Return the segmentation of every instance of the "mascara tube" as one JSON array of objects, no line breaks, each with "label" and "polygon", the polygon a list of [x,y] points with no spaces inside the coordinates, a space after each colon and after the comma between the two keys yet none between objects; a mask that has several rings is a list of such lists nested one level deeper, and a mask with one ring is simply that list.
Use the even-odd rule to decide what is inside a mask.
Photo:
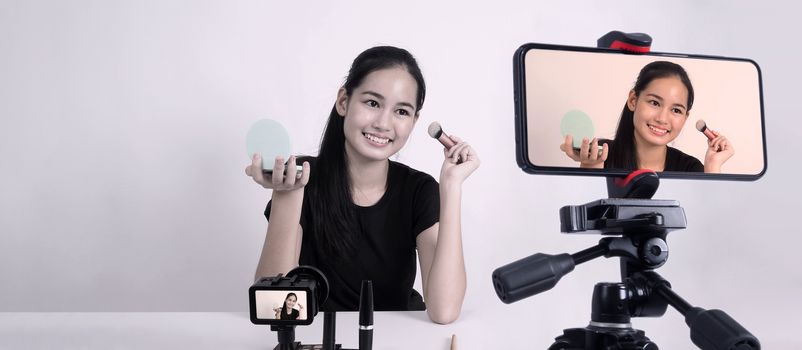
[{"label": "mascara tube", "polygon": [[373,296],[372,281],[368,280],[363,280],[361,285],[359,315],[359,350],[372,350],[373,328]]}]

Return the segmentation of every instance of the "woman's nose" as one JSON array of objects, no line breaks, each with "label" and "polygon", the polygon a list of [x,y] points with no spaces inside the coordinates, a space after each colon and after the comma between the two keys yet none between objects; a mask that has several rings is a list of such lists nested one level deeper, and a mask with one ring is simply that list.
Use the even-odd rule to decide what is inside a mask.
[{"label": "woman's nose", "polygon": [[392,114],[392,110],[388,109],[382,109],[375,118],[373,122],[373,127],[379,130],[388,130],[391,123]]},{"label": "woman's nose", "polygon": [[670,109],[661,109],[659,113],[657,115],[656,120],[663,123],[667,122],[670,113]]}]

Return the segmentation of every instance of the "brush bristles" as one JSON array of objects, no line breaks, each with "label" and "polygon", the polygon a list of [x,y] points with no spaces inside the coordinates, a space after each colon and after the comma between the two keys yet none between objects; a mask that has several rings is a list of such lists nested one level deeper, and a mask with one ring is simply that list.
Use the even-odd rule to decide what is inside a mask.
[{"label": "brush bristles", "polygon": [[697,121],[695,125],[697,130],[701,132],[702,132],[706,129],[706,125],[705,121],[700,119],[700,120]]},{"label": "brush bristles", "polygon": [[436,139],[440,137],[442,133],[442,129],[441,125],[437,122],[435,121],[430,124],[428,128],[428,132],[430,136]]}]

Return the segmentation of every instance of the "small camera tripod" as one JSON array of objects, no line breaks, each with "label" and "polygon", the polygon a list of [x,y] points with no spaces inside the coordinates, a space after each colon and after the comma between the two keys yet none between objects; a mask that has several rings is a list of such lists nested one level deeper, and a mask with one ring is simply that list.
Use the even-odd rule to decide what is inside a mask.
[{"label": "small camera tripod", "polygon": [[587,327],[566,329],[548,349],[553,350],[596,349],[626,349],[657,350],[658,346],[647,337],[643,331],[631,328],[630,317],[662,317],[669,304],[682,314],[691,331],[691,340],[701,349],[730,349],[737,350],[760,349],[759,340],[723,311],[702,309],[691,305],[672,290],[670,283],[654,271],[667,261],[669,251],[666,238],[668,232],[686,228],[685,212],[676,200],[648,200],[655,192],[660,181],[653,172],[638,172],[623,180],[608,178],[608,188],[611,197],[631,197],[603,199],[577,206],[566,206],[560,209],[561,232],[569,233],[597,232],[606,236],[595,246],[573,254],[550,255],[539,253],[501,267],[493,272],[493,282],[499,298],[507,304],[552,289],[562,276],[572,271],[576,265],[602,256],[620,258],[621,282],[596,284],[593,291],[591,321]]}]

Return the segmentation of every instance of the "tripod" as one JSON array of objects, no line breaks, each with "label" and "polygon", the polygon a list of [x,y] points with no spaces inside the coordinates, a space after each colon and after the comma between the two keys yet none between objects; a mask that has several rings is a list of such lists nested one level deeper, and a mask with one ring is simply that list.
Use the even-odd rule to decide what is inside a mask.
[{"label": "tripod", "polygon": [[647,337],[643,331],[632,328],[630,317],[662,317],[669,304],[682,314],[691,331],[691,339],[700,349],[730,349],[737,350],[760,349],[759,340],[723,311],[702,309],[691,305],[672,290],[670,283],[654,271],[667,261],[669,249],[665,239],[669,231],[686,228],[685,212],[676,200],[648,200],[656,191],[659,181],[655,173],[640,173],[632,176],[622,185],[608,178],[608,189],[611,196],[640,197],[642,199],[625,199],[617,198],[603,199],[577,206],[566,206],[560,209],[561,232],[568,233],[596,232],[608,236],[601,239],[597,245],[573,254],[550,255],[539,253],[501,267],[493,271],[493,282],[499,298],[507,304],[550,289],[577,265],[602,256],[620,258],[621,282],[596,284],[593,291],[591,321],[587,327],[566,329],[548,349],[553,350],[598,349],[628,349],[657,350],[658,346]]}]

